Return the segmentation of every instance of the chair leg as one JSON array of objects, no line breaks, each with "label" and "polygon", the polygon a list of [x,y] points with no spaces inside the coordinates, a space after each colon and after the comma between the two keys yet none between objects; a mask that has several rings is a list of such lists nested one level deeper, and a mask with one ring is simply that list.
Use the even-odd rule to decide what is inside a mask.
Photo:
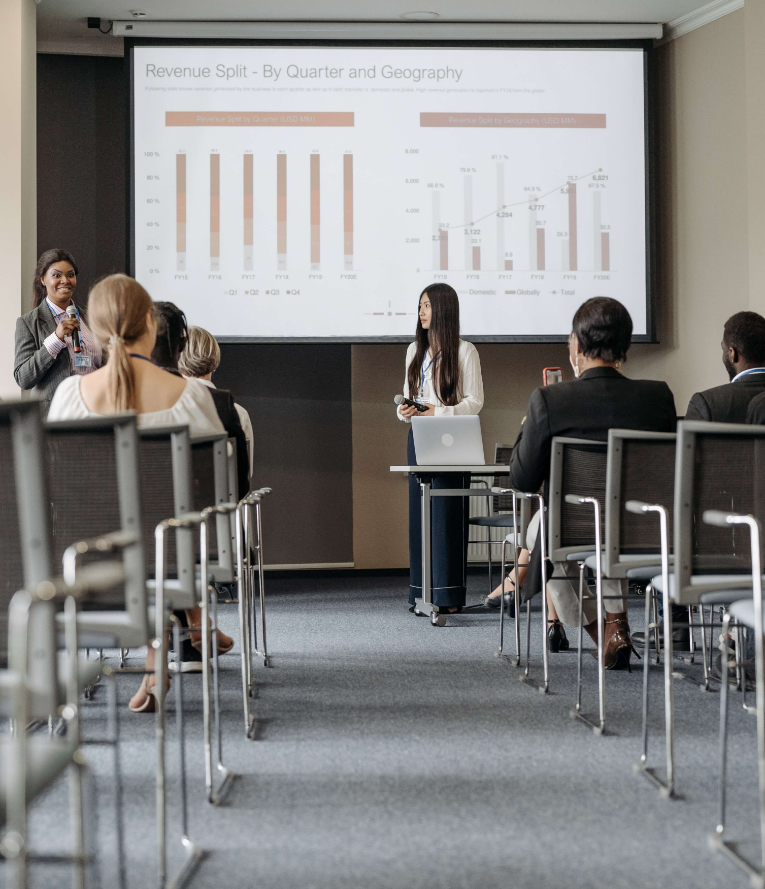
[{"label": "chair leg", "polygon": [[[704,606],[700,604],[701,626],[702,654],[703,670],[703,680],[702,691],[708,691],[710,686],[710,668],[707,655],[707,644],[706,619]],[[710,636],[710,651],[711,649],[711,634]],[[709,659],[711,662],[711,653]]]},{"label": "chair leg", "polygon": [[694,606],[689,604],[688,609],[689,635],[689,647],[690,655],[687,662],[690,664],[695,664],[695,658],[696,644],[695,637]]},{"label": "chair leg", "polygon": [[[262,528],[261,502],[256,502],[257,561],[258,580],[259,588],[259,600],[261,624],[262,649],[260,653],[265,667],[270,666],[270,663],[267,646],[266,625],[266,614],[265,591]],[[491,573],[491,563],[490,565],[490,575]]]},{"label": "chair leg", "polygon": [[501,556],[501,568],[500,583],[501,587],[500,598],[500,616],[499,639],[499,647],[496,653],[498,657],[503,657],[504,639],[505,604],[504,597],[504,581],[506,569],[506,552],[507,540],[502,541]]},{"label": "chair leg", "polygon": [[[718,820],[715,837],[719,842],[724,842],[724,835],[726,812],[726,783],[727,749],[728,709],[728,683],[723,681],[721,690],[720,707],[719,740],[719,777],[718,800]],[[727,663],[729,655],[727,642],[730,617],[728,614],[723,621],[723,630],[720,647],[724,671],[723,676],[727,671]]]},{"label": "chair leg", "polygon": [[[85,838],[85,811],[83,787],[84,773],[84,762],[74,762],[70,767],[70,813],[72,832],[72,842],[74,859],[72,874],[72,889],[86,889],[86,870],[87,856]],[[79,750],[77,754],[82,758],[82,754]]]},{"label": "chair leg", "polygon": [[[648,724],[649,702],[649,658],[651,625],[651,607],[653,603],[654,593],[653,588],[650,583],[645,590],[645,621],[644,636],[646,643],[643,664],[642,728],[642,753],[639,761],[636,765],[636,769],[643,770],[647,767],[649,738]],[[658,636],[659,628],[655,622],[653,625],[654,639]]]},{"label": "chair leg", "polygon": [[579,562],[579,569],[578,617],[577,637],[578,635],[577,656],[577,680],[576,687],[575,706],[570,712],[571,718],[577,718],[581,713],[582,681],[582,654],[583,632],[583,597],[584,575],[585,566],[583,562]]}]

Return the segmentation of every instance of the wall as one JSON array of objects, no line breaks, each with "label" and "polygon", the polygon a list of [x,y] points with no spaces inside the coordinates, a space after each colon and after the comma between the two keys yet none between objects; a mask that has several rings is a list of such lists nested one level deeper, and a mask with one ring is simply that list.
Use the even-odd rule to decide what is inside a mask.
[{"label": "wall", "polygon": [[[0,54],[0,118],[3,122],[3,136],[0,142],[0,168],[3,173],[3,187],[0,193],[0,266],[3,270],[3,284],[0,306],[7,319],[15,319],[21,309],[21,295],[26,277],[34,269],[36,242],[36,159],[35,74],[36,8],[34,0],[1,0],[0,5],[0,32],[3,36],[3,50]],[[4,324],[0,336],[0,398],[17,398],[18,392],[13,376],[14,340],[14,323]]]}]

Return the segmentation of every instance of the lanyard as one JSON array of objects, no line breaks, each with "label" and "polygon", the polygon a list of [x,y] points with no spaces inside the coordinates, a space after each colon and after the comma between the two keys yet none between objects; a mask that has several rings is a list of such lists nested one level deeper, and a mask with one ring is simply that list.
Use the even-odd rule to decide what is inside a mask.
[{"label": "lanyard", "polygon": [[136,353],[128,353],[130,357],[133,357],[141,359],[149,362],[153,364],[155,364],[154,363],[151,358],[149,358],[143,355]]},{"label": "lanyard", "polygon": [[[58,323],[63,319],[69,316],[64,312],[59,314],[50,302],[46,298],[46,301],[55,321]],[[78,322],[80,325],[80,330],[82,333],[82,324],[79,311],[75,303],[74,305],[76,314]]]},{"label": "lanyard", "polygon": [[740,379],[746,376],[754,374],[760,374],[765,373],[765,368],[750,368],[736,375],[731,382],[735,382]]},{"label": "lanyard", "polygon": [[427,358],[427,354],[423,361],[421,370],[421,374],[420,397],[424,396],[425,375],[432,365],[434,360],[435,356],[431,357],[430,363],[425,367],[425,362]]}]

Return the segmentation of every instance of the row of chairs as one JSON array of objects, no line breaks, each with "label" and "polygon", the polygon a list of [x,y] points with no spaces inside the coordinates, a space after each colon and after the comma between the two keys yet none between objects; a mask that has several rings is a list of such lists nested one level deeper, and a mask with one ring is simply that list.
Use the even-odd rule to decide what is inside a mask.
[{"label": "row of chairs", "polygon": [[[512,498],[512,531],[503,544],[503,577],[506,563],[505,549],[512,551],[516,566],[531,514],[520,510],[521,504],[535,502],[541,510],[540,524],[543,589],[549,573],[548,561],[578,564],[580,609],[576,693],[570,715],[601,735],[606,734],[606,676],[602,625],[597,640],[598,669],[597,714],[587,716],[582,707],[582,600],[588,575],[592,580],[600,613],[609,609],[602,590],[604,579],[628,580],[631,588],[644,589],[645,627],[642,703],[642,752],[635,766],[667,798],[675,797],[674,681],[689,676],[676,668],[673,646],[673,606],[687,610],[691,643],[685,664],[701,663],[700,689],[709,690],[713,681],[714,632],[719,632],[721,701],[720,732],[720,814],[711,844],[745,870],[757,885],[765,885],[765,689],[761,564],[762,528],[765,523],[765,428],[680,420],[675,434],[610,429],[607,443],[560,437],[553,440],[546,509],[543,494],[495,486],[492,493]],[[729,684],[743,694],[744,709],[757,715],[762,861],[752,864],[725,836],[725,772]],[[649,665],[663,662],[666,762],[663,771],[648,762]],[[546,597],[542,596],[542,680],[536,683],[530,678],[531,613],[528,607],[524,678],[546,693],[550,690]],[[743,660],[743,629],[755,634],[756,704],[752,709],[746,702],[746,678]],[[521,667],[520,595],[515,584],[515,650],[509,660]],[[505,606],[500,613],[500,655],[504,655]],[[696,630],[701,634],[701,649],[695,650]],[[662,599],[663,621],[659,619],[658,596]],[[656,656],[649,656],[652,636]],[[731,652],[731,633],[736,641]]]},{"label": "row of chairs", "polygon": [[[109,733],[103,741],[113,747],[119,886],[125,887],[116,680],[118,673],[145,673],[144,668],[126,666],[129,649],[152,648],[156,655],[157,831],[159,887],[182,885],[203,854],[187,833],[181,644],[191,631],[182,627],[172,611],[201,606],[204,765],[207,800],[219,804],[235,776],[223,763],[218,673],[216,584],[237,588],[245,736],[254,739],[256,722],[250,702],[255,693],[254,658],[268,665],[263,574],[261,502],[270,489],[261,489],[236,502],[236,452],[224,435],[191,440],[187,427],[138,430],[134,414],[44,425],[37,402],[0,404],[0,654],[7,668],[0,673],[0,699],[11,730],[2,740],[2,787],[0,802],[4,828],[0,845],[12,888],[26,887],[29,856],[26,825],[28,805],[67,768],[72,772],[73,853],[36,860],[72,863],[75,887],[84,887],[92,855],[86,847],[86,817],[82,785],[85,762],[81,704],[103,677],[109,693]],[[176,667],[175,693],[180,765],[182,870],[169,879],[167,871],[168,835],[165,769],[166,741],[167,628],[173,629]],[[105,664],[103,649],[119,650],[119,667]]]}]

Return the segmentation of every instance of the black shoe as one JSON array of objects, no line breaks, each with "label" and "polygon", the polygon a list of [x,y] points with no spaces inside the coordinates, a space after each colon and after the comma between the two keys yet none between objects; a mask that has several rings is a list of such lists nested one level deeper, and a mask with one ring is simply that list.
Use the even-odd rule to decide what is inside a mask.
[{"label": "black shoe", "polygon": [[564,627],[560,621],[554,620],[548,620],[548,630],[547,632],[549,652],[556,653],[569,650],[569,642],[566,635]]},{"label": "black shoe", "polygon": [[[685,627],[673,628],[672,641],[674,650],[686,652],[690,650],[690,633],[689,628]],[[645,632],[637,632],[631,635],[633,644],[637,647],[645,648]],[[650,632],[650,648],[655,649],[655,640],[653,631]],[[664,642],[663,623],[660,627],[660,637],[662,648],[664,648]]]},{"label": "black shoe", "polygon": [[483,605],[489,608],[495,609],[499,609],[502,598],[501,596],[492,596],[486,595],[483,600]]},{"label": "black shoe", "polygon": [[[203,668],[202,660],[202,653],[194,647],[188,639],[184,639],[181,643],[181,654],[180,671],[184,673],[191,672],[201,672]],[[174,672],[178,672],[177,663],[175,659],[170,659],[168,666],[169,671]]]}]

